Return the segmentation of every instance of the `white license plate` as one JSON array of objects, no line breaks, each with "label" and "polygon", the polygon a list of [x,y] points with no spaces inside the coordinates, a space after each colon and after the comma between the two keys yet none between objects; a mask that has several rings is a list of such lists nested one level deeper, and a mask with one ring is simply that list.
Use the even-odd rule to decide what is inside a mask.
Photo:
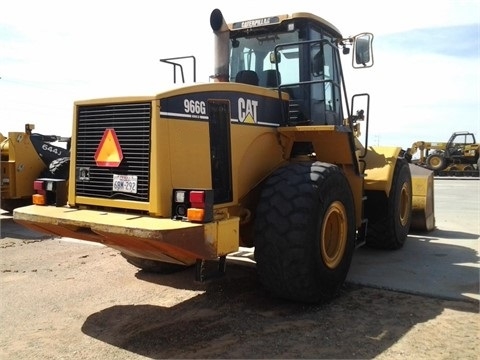
[{"label": "white license plate", "polygon": [[133,193],[137,193],[137,176],[133,175],[118,175],[114,174],[113,177],[113,181],[112,190],[118,192]]}]

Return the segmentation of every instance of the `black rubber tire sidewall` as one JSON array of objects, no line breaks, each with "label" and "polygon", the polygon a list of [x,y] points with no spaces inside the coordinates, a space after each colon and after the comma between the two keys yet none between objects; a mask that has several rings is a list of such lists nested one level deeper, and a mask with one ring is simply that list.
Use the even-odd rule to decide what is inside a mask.
[{"label": "black rubber tire sidewall", "polygon": [[[403,247],[408,235],[412,218],[412,184],[410,168],[405,159],[397,159],[395,166],[391,188],[387,200],[383,194],[373,192],[367,193],[366,215],[368,219],[366,245],[374,248],[395,250]],[[399,204],[402,190],[404,184],[407,186],[410,197],[407,211],[410,216],[403,226],[400,220],[400,208]]]},{"label": "black rubber tire sidewall", "polygon": [[[446,161],[444,155],[442,154],[432,154],[428,156],[426,160],[426,164],[429,169],[435,171],[440,171],[446,168]],[[434,166],[431,164],[432,160],[433,159],[438,159],[439,166]]]},{"label": "black rubber tire sidewall", "polygon": [[[317,162],[315,163],[292,163],[276,171],[265,183],[256,213],[255,228],[255,255],[259,280],[266,289],[275,296],[290,300],[311,303],[330,300],[335,295],[345,279],[349,269],[354,249],[355,237],[355,219],[353,197],[346,177],[336,165]],[[342,260],[335,269],[328,268],[322,260],[320,245],[320,237],[323,217],[330,204],[335,201],[339,201],[345,206],[347,221],[347,241]]]}]

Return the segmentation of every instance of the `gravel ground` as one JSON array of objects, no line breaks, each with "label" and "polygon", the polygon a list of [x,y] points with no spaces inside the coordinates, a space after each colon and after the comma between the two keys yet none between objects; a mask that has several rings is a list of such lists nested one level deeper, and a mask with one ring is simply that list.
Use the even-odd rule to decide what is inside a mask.
[{"label": "gravel ground", "polygon": [[0,315],[0,359],[61,359],[220,358],[417,359],[480,359],[480,318],[478,302],[452,301],[346,284],[337,298],[327,304],[309,306],[271,299],[259,286],[254,267],[228,261],[226,277],[201,284],[194,282],[194,268],[179,273],[163,275],[145,273],[128,264],[118,251],[100,246],[48,238],[30,232],[23,233],[11,219],[3,217],[0,244],[0,276],[1,292]]}]

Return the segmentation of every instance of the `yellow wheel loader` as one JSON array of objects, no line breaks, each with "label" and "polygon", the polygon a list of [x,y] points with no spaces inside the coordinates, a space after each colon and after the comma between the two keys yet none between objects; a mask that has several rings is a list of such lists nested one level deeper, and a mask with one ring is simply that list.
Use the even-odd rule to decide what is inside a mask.
[{"label": "yellow wheel loader", "polygon": [[[351,53],[353,68],[366,68],[373,65],[372,34],[367,33],[345,38],[333,25],[318,16],[304,12],[248,20],[227,24],[219,9],[211,12],[210,23],[215,39],[215,63],[211,82],[177,86],[169,91],[146,97],[106,98],[75,102],[67,205],[57,193],[65,184],[47,178],[35,180],[38,204],[14,210],[14,220],[31,228],[53,234],[101,243],[119,250],[130,263],[145,270],[168,272],[195,265],[197,281],[209,278],[207,261],[218,260],[218,272],[225,272],[226,256],[239,251],[239,247],[254,247],[259,280],[275,296],[302,302],[316,302],[331,299],[345,280],[356,247],[363,245],[396,250],[402,247],[413,224],[425,231],[434,227],[432,173],[428,171],[412,174],[404,151],[399,147],[373,147],[368,145],[369,94],[356,94],[349,105],[340,56]],[[363,120],[366,134],[361,136],[360,124]],[[178,62],[167,59],[178,70]]]},{"label": "yellow wheel loader", "polygon": [[[32,196],[35,192],[33,184],[36,179],[43,176],[51,178],[59,178],[64,179],[68,178],[69,156],[70,156],[69,149],[70,138],[54,135],[42,135],[31,131],[35,128],[33,124],[26,124],[24,132],[9,132],[7,138],[0,133],[1,165],[1,209],[11,212],[17,207],[32,204]],[[64,147],[60,146],[58,143],[63,143]]]}]

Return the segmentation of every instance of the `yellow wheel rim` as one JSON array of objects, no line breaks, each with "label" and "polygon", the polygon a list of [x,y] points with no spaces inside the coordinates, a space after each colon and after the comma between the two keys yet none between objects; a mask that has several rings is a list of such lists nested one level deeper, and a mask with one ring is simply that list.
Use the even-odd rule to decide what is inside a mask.
[{"label": "yellow wheel rim", "polygon": [[322,226],[321,237],[320,241],[321,245],[321,252],[323,260],[326,266],[331,269],[335,269],[340,263],[343,258],[347,241],[348,223],[345,208],[341,202],[335,200],[329,207],[326,212]]},{"label": "yellow wheel rim", "polygon": [[402,226],[406,225],[409,219],[410,213],[409,208],[410,210],[410,204],[411,200],[410,191],[408,185],[408,183],[404,183],[401,190],[400,197],[400,222]]},{"label": "yellow wheel rim", "polygon": [[433,157],[430,161],[431,166],[436,167],[437,167],[441,164],[441,160],[437,157]]}]

